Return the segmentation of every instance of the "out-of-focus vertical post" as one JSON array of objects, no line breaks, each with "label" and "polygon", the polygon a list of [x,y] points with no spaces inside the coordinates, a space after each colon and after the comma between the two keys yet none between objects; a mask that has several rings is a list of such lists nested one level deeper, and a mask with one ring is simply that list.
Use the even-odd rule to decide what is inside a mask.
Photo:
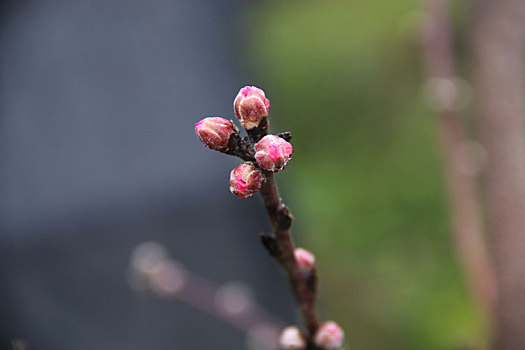
[{"label": "out-of-focus vertical post", "polygon": [[426,86],[432,107],[438,116],[437,125],[442,152],[452,223],[453,236],[458,256],[464,272],[470,291],[486,318],[486,322],[490,326],[492,318],[491,314],[496,294],[495,278],[483,233],[483,222],[481,205],[478,197],[476,165],[472,166],[476,161],[469,149],[472,144],[469,140],[460,104],[461,86],[455,72],[451,35],[448,0],[424,0],[424,9],[422,39],[423,56],[427,78]]},{"label": "out-of-focus vertical post", "polygon": [[487,220],[494,252],[499,294],[496,310],[496,329],[495,350],[525,350],[525,116],[524,59],[523,54],[525,34],[525,0],[476,0],[471,2],[473,13],[473,42],[474,64],[473,75],[478,127],[481,140],[487,152],[488,164],[484,186]]}]

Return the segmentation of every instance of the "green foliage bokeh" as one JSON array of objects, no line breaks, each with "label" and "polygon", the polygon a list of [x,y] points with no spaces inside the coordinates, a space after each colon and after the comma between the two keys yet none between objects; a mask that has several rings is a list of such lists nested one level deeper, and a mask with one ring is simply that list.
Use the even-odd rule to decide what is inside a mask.
[{"label": "green foliage bokeh", "polygon": [[418,24],[420,2],[409,0],[383,1],[379,0],[325,1],[305,0],[277,1],[254,2],[242,15],[243,36],[241,40],[248,69],[254,71],[257,84],[264,88],[272,103],[271,111],[272,121],[280,131],[289,130],[293,132],[294,157],[280,182],[285,182],[288,189],[286,199],[297,217],[295,231],[304,245],[316,253],[320,272],[322,313],[341,323],[347,334],[347,349],[373,350],[390,349],[455,349],[471,345],[483,345],[485,339],[482,324],[466,290],[453,248],[434,115],[426,108],[422,91],[423,77],[420,59]]}]

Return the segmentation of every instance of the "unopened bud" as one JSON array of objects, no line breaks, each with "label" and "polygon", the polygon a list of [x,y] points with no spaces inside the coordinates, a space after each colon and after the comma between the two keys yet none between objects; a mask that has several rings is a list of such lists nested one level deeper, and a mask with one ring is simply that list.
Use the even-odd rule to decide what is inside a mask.
[{"label": "unopened bud", "polygon": [[315,266],[315,256],[309,251],[305,249],[301,248],[296,248],[294,252],[295,258],[297,262],[302,271],[306,272],[310,272]]},{"label": "unopened bud", "polygon": [[329,321],[322,324],[317,331],[314,337],[314,341],[315,345],[325,350],[336,350],[341,348],[343,344],[344,340],[344,332],[340,326],[336,323],[332,321]]},{"label": "unopened bud", "polygon": [[220,117],[207,117],[195,124],[195,130],[199,140],[209,148],[219,151],[227,151],[229,148],[229,142],[231,135],[236,132],[235,128],[232,122]]},{"label": "unopened bud", "polygon": [[300,331],[297,327],[293,326],[289,326],[284,329],[281,333],[279,339],[279,345],[281,349],[288,350],[302,350],[306,348],[306,342],[303,337]]},{"label": "unopened bud", "polygon": [[259,190],[262,184],[263,179],[263,175],[261,171],[254,165],[250,162],[245,162],[240,165],[231,171],[229,183],[230,185],[230,191],[234,194],[242,198],[247,198]]},{"label": "unopened bud", "polygon": [[245,129],[249,130],[255,127],[267,128],[267,124],[260,124],[263,119],[267,116],[270,105],[270,101],[266,99],[264,91],[254,86],[244,86],[239,92],[234,101],[234,108],[235,114]]},{"label": "unopened bud", "polygon": [[287,164],[291,158],[293,148],[291,144],[278,136],[272,135],[267,135],[260,140],[255,146],[255,158],[258,164],[263,170],[275,172],[282,170]]}]

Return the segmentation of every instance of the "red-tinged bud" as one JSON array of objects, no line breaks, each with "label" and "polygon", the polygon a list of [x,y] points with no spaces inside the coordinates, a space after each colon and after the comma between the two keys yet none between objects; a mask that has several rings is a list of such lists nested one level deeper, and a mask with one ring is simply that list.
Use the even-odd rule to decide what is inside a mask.
[{"label": "red-tinged bud", "polygon": [[341,348],[343,344],[344,340],[344,332],[340,326],[336,323],[332,321],[329,321],[322,324],[317,331],[314,337],[314,341],[315,345],[323,349],[328,350],[336,350]]},{"label": "red-tinged bud", "polygon": [[306,349],[306,342],[298,328],[294,326],[289,326],[284,329],[281,333],[279,339],[279,345],[281,349],[288,350],[302,350]]},{"label": "red-tinged bud", "polygon": [[231,135],[237,132],[232,122],[220,117],[207,117],[195,124],[195,131],[200,141],[205,144],[208,148],[223,152],[229,150],[229,143]]},{"label": "red-tinged bud", "polygon": [[270,101],[266,99],[264,91],[254,86],[244,86],[239,92],[234,101],[234,108],[235,114],[245,129],[249,130],[255,127],[267,128],[268,124],[264,122],[261,126],[261,121],[267,116],[270,105]]},{"label": "red-tinged bud", "polygon": [[263,175],[261,171],[254,165],[250,162],[245,162],[240,165],[231,171],[229,183],[230,185],[230,191],[234,194],[242,198],[247,198],[259,190],[262,184],[263,179]]},{"label": "red-tinged bud", "polygon": [[258,164],[263,170],[275,172],[282,170],[287,164],[291,158],[293,148],[291,144],[278,136],[272,135],[267,135],[260,140],[255,146],[255,158]]},{"label": "red-tinged bud", "polygon": [[308,273],[309,272],[315,267],[315,256],[309,251],[305,249],[301,248],[296,248],[294,252],[295,258],[301,270]]}]

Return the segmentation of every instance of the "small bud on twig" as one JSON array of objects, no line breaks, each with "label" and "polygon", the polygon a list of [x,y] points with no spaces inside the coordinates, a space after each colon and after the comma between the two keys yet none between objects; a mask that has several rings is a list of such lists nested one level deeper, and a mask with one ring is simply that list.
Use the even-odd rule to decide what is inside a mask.
[{"label": "small bud on twig", "polygon": [[302,350],[306,348],[306,342],[303,337],[300,331],[297,327],[293,326],[289,326],[284,329],[280,334],[279,343],[280,348],[286,350]]},{"label": "small bud on twig", "polygon": [[234,101],[234,108],[235,114],[240,121],[243,127],[247,130],[257,127],[264,129],[268,128],[268,123],[264,120],[267,115],[268,117],[268,112],[270,105],[270,101],[266,99],[264,91],[254,86],[244,86],[239,92]]},{"label": "small bud on twig", "polygon": [[267,135],[260,140],[255,146],[256,151],[255,156],[257,163],[263,170],[275,172],[282,170],[291,158],[293,149],[292,145],[284,139],[274,135]]},{"label": "small bud on twig", "polygon": [[247,198],[259,190],[262,184],[263,179],[263,175],[261,171],[254,165],[250,162],[245,162],[240,165],[231,171],[229,183],[230,185],[230,191],[234,194],[242,198]]},{"label": "small bud on twig", "polygon": [[262,234],[260,237],[263,245],[272,257],[277,257],[282,253],[279,247],[275,238],[271,236],[266,234]]},{"label": "small bud on twig", "polygon": [[297,263],[303,272],[308,273],[315,267],[315,256],[309,251],[305,249],[301,248],[296,248],[294,252],[295,258],[297,262]]},{"label": "small bud on twig", "polygon": [[195,131],[200,141],[205,144],[208,148],[223,152],[228,151],[230,142],[230,136],[236,132],[235,128],[232,122],[220,117],[207,117],[195,124]]},{"label": "small bud on twig", "polygon": [[329,321],[322,324],[317,331],[314,337],[314,341],[315,345],[325,350],[336,350],[341,348],[343,344],[344,340],[344,332],[340,326],[336,323],[332,321]]}]

